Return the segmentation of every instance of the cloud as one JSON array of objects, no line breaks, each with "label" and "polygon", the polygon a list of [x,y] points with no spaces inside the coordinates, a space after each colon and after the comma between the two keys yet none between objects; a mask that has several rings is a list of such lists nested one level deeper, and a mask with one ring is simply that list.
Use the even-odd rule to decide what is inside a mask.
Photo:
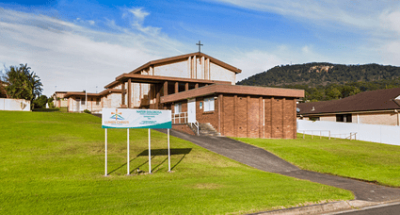
[{"label": "cloud", "polygon": [[161,32],[161,28],[157,27],[147,26],[145,27],[143,26],[145,18],[151,14],[143,10],[143,8],[131,8],[129,9],[125,9],[124,8],[125,12],[123,15],[123,17],[128,17],[126,18],[130,19],[131,25],[133,28],[138,30],[143,33],[153,35],[157,35]]},{"label": "cloud", "polygon": [[137,20],[142,23],[143,23],[145,17],[149,15],[149,13],[144,11],[143,12],[143,8],[134,8],[127,10],[132,13]]},{"label": "cloud", "polygon": [[284,63],[286,61],[271,53],[259,51],[260,50],[252,50],[254,51],[244,52],[240,53],[236,52],[234,57],[232,57],[228,62],[233,62],[235,67],[242,69],[242,73],[237,75],[237,82],[243,79],[253,75],[267,70],[277,65]]},{"label": "cloud", "polygon": [[[327,1],[305,0],[301,1],[293,0],[282,0],[278,1],[272,0],[214,0],[226,4],[233,5],[237,7],[277,14],[295,22],[310,26],[317,32],[350,32],[352,36],[356,35],[357,37],[362,38],[361,47],[353,47],[354,54],[358,53],[365,56],[369,52],[368,60],[375,62],[382,59],[385,64],[400,65],[400,53],[398,45],[400,42],[400,1]],[[359,60],[359,56],[353,56],[353,60]],[[304,51],[310,48],[305,46]],[[348,55],[348,53],[342,53],[342,55]],[[343,58],[346,62],[349,58]]]},{"label": "cloud", "polygon": [[386,1],[390,4],[384,4],[379,1],[327,1],[305,0],[301,1],[293,0],[282,0],[278,1],[270,0],[215,0],[220,2],[254,10],[269,12],[279,14],[286,17],[291,17],[302,18],[303,21],[326,22],[340,24],[346,26],[350,26],[362,28],[369,28],[372,26],[379,26],[379,21],[375,18],[380,15],[378,13],[386,8],[393,8],[393,6],[399,6],[399,3],[395,1]]},{"label": "cloud", "polygon": [[149,35],[138,32],[133,32],[126,28],[120,27],[114,24],[119,30],[111,33],[93,30],[87,27],[42,15],[37,15],[5,9],[0,9],[0,51],[0,63],[4,63],[8,66],[26,63],[39,75],[44,85],[44,94],[51,95],[57,85],[57,90],[62,91],[87,90],[93,92],[98,88],[100,90],[117,76],[123,73],[129,72],[141,65],[151,60],[178,54],[182,44],[164,35]]}]

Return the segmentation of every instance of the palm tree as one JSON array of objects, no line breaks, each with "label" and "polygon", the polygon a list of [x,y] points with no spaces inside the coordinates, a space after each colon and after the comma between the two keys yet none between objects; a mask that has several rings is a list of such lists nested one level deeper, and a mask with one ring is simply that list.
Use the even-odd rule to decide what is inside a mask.
[{"label": "palm tree", "polygon": [[30,74],[28,70],[27,76],[28,78],[28,83],[30,91],[30,95],[29,95],[31,103],[31,109],[33,109],[33,101],[35,98],[40,96],[42,91],[42,86],[43,86],[39,77],[32,71]]},{"label": "palm tree", "polygon": [[10,66],[10,70],[6,72],[5,82],[9,85],[5,87],[9,97],[19,99],[25,99],[31,101],[31,110],[33,106],[33,100],[37,97],[41,95],[42,89],[42,84],[40,79],[35,73],[30,71],[31,68],[26,65],[20,64],[20,67],[16,66]]},{"label": "palm tree", "polygon": [[26,99],[27,95],[29,92],[28,79],[24,71],[24,70],[29,69],[31,68],[26,68],[26,65],[21,65],[21,67],[14,66],[10,66],[10,70],[6,72],[6,75],[5,80],[8,84],[7,88],[6,86],[7,93],[11,98],[22,99]]}]

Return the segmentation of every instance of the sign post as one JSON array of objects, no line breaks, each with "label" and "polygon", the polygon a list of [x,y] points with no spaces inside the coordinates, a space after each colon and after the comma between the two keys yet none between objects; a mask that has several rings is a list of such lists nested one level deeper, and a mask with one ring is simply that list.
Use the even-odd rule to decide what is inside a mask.
[{"label": "sign post", "polygon": [[107,170],[107,129],[105,129],[105,175],[106,177],[108,173]]},{"label": "sign post", "polygon": [[171,172],[171,168],[170,155],[170,129],[167,129],[168,146],[168,172]]},{"label": "sign post", "polygon": [[149,163],[149,173],[151,174],[152,171],[151,166],[151,133],[150,129],[167,129],[168,147],[168,171],[171,172],[170,157],[170,131],[168,130],[172,128],[171,110],[138,109],[137,109],[120,109],[102,108],[102,126],[105,130],[105,176],[107,176],[107,129],[110,128],[127,129],[127,175],[130,175],[130,141],[129,134],[130,128],[139,129],[148,128],[148,141]]},{"label": "sign post", "polygon": [[130,162],[130,158],[129,151],[130,153],[129,140],[130,142],[129,137],[129,128],[127,128],[127,175],[131,174],[130,173],[130,164],[129,166]]},{"label": "sign post", "polygon": [[149,128],[148,131],[148,151],[149,167],[149,172],[151,175],[151,132]]}]

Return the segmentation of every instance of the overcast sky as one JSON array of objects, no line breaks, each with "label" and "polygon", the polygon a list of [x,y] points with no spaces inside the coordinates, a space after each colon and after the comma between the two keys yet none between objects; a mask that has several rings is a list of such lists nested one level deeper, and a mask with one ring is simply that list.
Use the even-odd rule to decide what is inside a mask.
[{"label": "overcast sky", "polygon": [[203,44],[202,52],[242,69],[239,80],[282,64],[300,64],[310,62],[327,62],[347,64],[362,64],[371,63],[400,65],[400,1],[377,1],[279,0],[216,0],[194,1],[126,1],[84,0],[34,1],[0,0],[0,71],[12,65],[28,64],[40,77],[44,86],[44,95],[50,95],[55,91],[80,91],[86,89],[91,92],[100,91],[117,76],[130,71],[151,60],[194,52],[199,49],[195,44],[200,40]]}]

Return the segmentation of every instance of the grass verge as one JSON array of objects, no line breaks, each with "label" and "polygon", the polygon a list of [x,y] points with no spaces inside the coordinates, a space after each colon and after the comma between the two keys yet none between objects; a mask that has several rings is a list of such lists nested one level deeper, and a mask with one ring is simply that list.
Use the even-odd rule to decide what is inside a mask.
[{"label": "grass verge", "polygon": [[104,177],[104,131],[101,127],[101,119],[88,114],[49,112],[20,112],[0,111],[0,161],[0,214],[228,214],[241,214],[324,201],[353,199],[354,197],[350,192],[336,188],[260,171],[223,157],[183,140],[171,137],[172,159],[173,173],[167,173],[166,135],[155,131],[152,132],[152,156],[153,174],[150,175],[136,172],[136,168],[148,172],[147,153],[147,130],[130,130],[131,144],[131,176],[126,176],[126,130],[109,129],[108,155],[109,165],[109,177]]},{"label": "grass verge", "polygon": [[233,138],[243,142],[251,144],[267,150],[288,161],[304,169],[323,173],[327,173],[342,176],[377,182],[384,185],[400,187],[400,146],[391,145],[360,141],[338,139],[318,138],[311,139],[308,135],[304,140],[300,134],[297,139],[290,140],[274,139],[261,139],[239,138]]}]

